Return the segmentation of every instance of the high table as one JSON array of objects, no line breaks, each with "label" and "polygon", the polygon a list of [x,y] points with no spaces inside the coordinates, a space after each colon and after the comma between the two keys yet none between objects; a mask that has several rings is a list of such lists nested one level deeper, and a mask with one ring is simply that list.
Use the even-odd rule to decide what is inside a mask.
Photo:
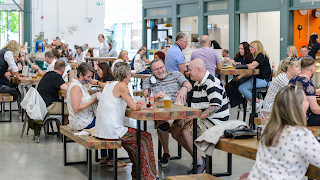
[{"label": "high table", "polygon": [[107,61],[109,59],[118,59],[118,57],[85,57],[83,58],[87,61],[90,59],[92,59],[96,61],[103,62]]},{"label": "high table", "polygon": [[[136,155],[137,160],[136,175],[136,179],[140,179],[140,163],[141,165],[140,158],[140,138],[141,140],[140,123],[142,121],[148,121],[167,120],[174,119],[172,120],[183,119],[193,119],[193,140],[194,142],[197,137],[197,118],[201,116],[202,112],[200,109],[196,109],[188,107],[177,105],[171,103],[171,108],[166,109],[164,108],[156,108],[159,106],[164,106],[164,102],[154,102],[153,107],[155,108],[147,108],[142,110],[134,111],[129,108],[126,109],[126,116],[137,120],[137,157]],[[194,143],[193,148],[193,168],[195,175],[196,173],[197,157],[197,149]],[[178,109],[178,111],[173,111],[173,109]]]},{"label": "high table", "polygon": [[132,74],[131,77],[136,78],[143,79],[143,80],[153,75],[151,74]]},{"label": "high table", "polygon": [[220,70],[216,70],[216,73],[218,76],[220,80],[221,75],[225,75],[226,77],[226,84],[228,80],[228,75],[241,75],[252,76],[253,81],[252,98],[252,113],[249,120],[249,126],[252,128],[254,125],[254,119],[256,112],[256,75],[259,75],[259,69],[224,69]]},{"label": "high table", "polygon": [[38,85],[42,77],[33,78],[29,76],[27,77],[21,77],[25,79],[21,80],[17,80],[19,79],[13,77],[12,80],[12,82],[17,84],[20,85]]}]

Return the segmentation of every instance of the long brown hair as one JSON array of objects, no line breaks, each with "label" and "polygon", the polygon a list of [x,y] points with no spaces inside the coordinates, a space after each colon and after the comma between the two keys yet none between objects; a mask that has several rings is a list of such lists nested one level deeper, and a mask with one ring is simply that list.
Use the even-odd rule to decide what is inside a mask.
[{"label": "long brown hair", "polygon": [[273,146],[271,145],[276,145],[282,131],[286,125],[297,126],[307,126],[306,119],[306,115],[307,114],[303,113],[302,106],[303,100],[305,96],[302,87],[293,85],[289,85],[284,87],[277,93],[272,109],[269,119],[263,131],[262,136],[263,143],[268,147]]},{"label": "long brown hair", "polygon": [[[248,64],[252,62],[251,57],[251,55],[248,42],[243,42],[238,45],[242,45],[244,50],[244,52],[243,59],[246,64]],[[235,58],[239,58],[241,56],[239,51],[235,56]]]},{"label": "long brown hair", "polygon": [[102,78],[101,78],[103,82],[105,82],[108,75],[114,76],[113,75],[113,74],[110,67],[108,63],[104,62],[100,63],[97,65],[102,69],[103,73],[103,74]]}]

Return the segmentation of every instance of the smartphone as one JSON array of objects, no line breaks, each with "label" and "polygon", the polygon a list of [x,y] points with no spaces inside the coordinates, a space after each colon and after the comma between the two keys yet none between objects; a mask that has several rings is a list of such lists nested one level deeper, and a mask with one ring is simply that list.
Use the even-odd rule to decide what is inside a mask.
[{"label": "smartphone", "polygon": [[164,106],[157,106],[157,108],[164,108]]}]

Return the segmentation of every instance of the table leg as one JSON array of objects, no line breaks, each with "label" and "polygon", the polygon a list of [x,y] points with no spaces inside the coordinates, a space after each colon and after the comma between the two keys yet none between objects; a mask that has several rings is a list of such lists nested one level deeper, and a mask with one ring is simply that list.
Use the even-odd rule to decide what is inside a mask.
[{"label": "table leg", "polygon": [[250,128],[253,128],[254,126],[254,119],[256,112],[256,75],[253,75],[253,82],[252,97],[252,113],[250,117],[249,124]]},{"label": "table leg", "polygon": [[113,149],[113,160],[114,164],[113,169],[114,180],[117,180],[117,149]]},{"label": "table leg", "polygon": [[195,141],[197,137],[197,119],[193,119],[193,174],[197,174],[197,148],[194,142],[195,142]]},{"label": "table leg", "polygon": [[[219,173],[212,173],[212,162],[211,156],[209,156],[211,161],[211,165],[209,169],[207,167],[206,171],[209,172],[207,171],[211,172],[211,173],[208,174],[213,174],[211,175],[219,177],[224,176],[230,176],[232,173],[232,154],[230,153],[228,153],[227,158],[227,172]],[[205,165],[208,165],[208,161],[207,159],[207,164]]]},{"label": "table leg", "polygon": [[136,164],[136,179],[139,180],[141,179],[140,176],[141,175],[140,170],[141,172],[140,167],[140,150],[141,152],[140,147],[141,133],[140,128],[140,124],[141,124],[139,120],[137,120],[137,149]]},{"label": "table leg", "polygon": [[212,172],[212,156],[206,155],[206,173],[210,174],[211,176]]},{"label": "table leg", "polygon": [[88,180],[92,180],[92,150],[87,150],[88,152]]},{"label": "table leg", "polygon": [[158,139],[158,160],[160,161],[161,160],[162,152],[162,146],[159,136]]},{"label": "table leg", "polygon": [[64,122],[65,121],[64,116],[64,98],[65,97],[61,96],[62,108],[62,125],[65,125]]},{"label": "table leg", "polygon": [[67,156],[66,143],[66,137],[67,136],[63,135],[63,146],[64,160],[64,166],[67,166]]},{"label": "table leg", "polygon": [[147,121],[144,121],[144,131],[147,132]]}]

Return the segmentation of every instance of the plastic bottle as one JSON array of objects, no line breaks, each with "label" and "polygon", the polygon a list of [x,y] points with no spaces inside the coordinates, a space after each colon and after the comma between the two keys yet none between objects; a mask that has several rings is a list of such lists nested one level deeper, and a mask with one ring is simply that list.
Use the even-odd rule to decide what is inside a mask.
[{"label": "plastic bottle", "polygon": [[275,68],[275,64],[276,63],[272,62],[272,69],[274,72]]}]

